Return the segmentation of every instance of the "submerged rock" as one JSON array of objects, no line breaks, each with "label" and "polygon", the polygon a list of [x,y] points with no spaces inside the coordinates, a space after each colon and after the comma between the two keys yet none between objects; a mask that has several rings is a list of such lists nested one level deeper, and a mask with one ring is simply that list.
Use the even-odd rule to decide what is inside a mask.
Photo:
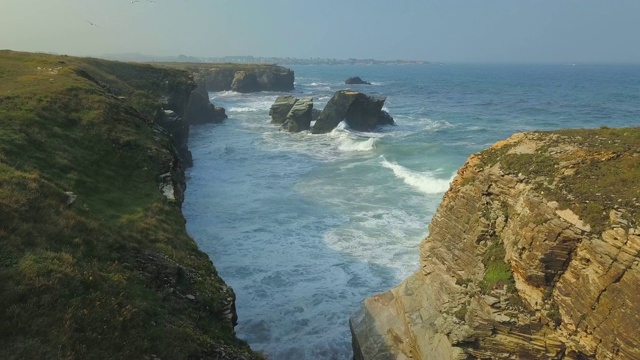
[{"label": "submerged rock", "polygon": [[352,84],[358,84],[367,85],[371,85],[371,83],[367,81],[362,80],[360,77],[356,76],[357,77],[351,77],[345,80],[345,84],[351,85]]},{"label": "submerged rock", "polygon": [[387,98],[370,96],[363,93],[350,90],[340,90],[334,94],[320,114],[312,129],[314,134],[331,132],[341,121],[345,120],[350,128],[359,131],[370,131],[381,125],[390,125],[394,124],[393,118],[386,112],[382,108],[386,99]]}]

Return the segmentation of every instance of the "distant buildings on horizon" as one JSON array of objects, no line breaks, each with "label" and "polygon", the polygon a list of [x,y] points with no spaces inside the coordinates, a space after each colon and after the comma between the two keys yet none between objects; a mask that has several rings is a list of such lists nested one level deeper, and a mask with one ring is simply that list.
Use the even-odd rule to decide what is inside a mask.
[{"label": "distant buildings on horizon", "polygon": [[345,59],[310,58],[278,57],[233,56],[215,57],[196,57],[183,55],[173,56],[155,56],[133,53],[127,53],[123,54],[106,54],[102,56],[104,59],[138,62],[186,62],[209,63],[239,63],[293,65],[409,65],[438,64],[420,60],[392,60],[358,59],[353,58]]}]

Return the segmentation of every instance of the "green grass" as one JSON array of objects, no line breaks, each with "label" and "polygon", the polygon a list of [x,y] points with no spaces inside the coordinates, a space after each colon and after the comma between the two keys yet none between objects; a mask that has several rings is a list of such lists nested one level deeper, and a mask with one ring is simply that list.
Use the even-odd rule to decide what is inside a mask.
[{"label": "green grass", "polygon": [[576,129],[531,133],[527,136],[542,145],[532,154],[515,154],[508,151],[516,145],[511,144],[498,148],[488,149],[481,153],[482,161],[479,167],[484,168],[499,163],[502,170],[507,174],[524,176],[549,201],[557,201],[561,209],[570,209],[589,225],[594,233],[601,232],[609,226],[609,212],[613,209],[624,209],[623,218],[633,227],[640,225],[640,140],[640,128],[624,128],[616,129],[603,127],[599,129]]},{"label": "green grass", "polygon": [[504,261],[505,255],[505,250],[501,241],[497,238],[493,238],[489,240],[489,245],[483,256],[482,262],[485,266],[485,270],[483,278],[478,285],[485,294],[489,294],[493,289],[502,288],[505,284],[510,291],[515,287],[513,276],[509,265]]},{"label": "green grass", "polygon": [[[232,294],[217,275],[207,256],[201,252],[186,232],[179,204],[167,200],[158,189],[158,175],[171,171],[179,178],[181,171],[171,140],[154,129],[153,120],[164,107],[179,112],[194,84],[186,71],[90,59],[0,51],[0,359],[51,358],[82,359],[140,359],[154,354],[163,359],[214,357],[223,349],[231,357],[257,358],[242,341],[236,339],[231,325],[224,317],[226,300]],[[67,190],[79,197],[71,207],[67,205]],[[196,295],[195,301],[185,298],[190,294]]]}]

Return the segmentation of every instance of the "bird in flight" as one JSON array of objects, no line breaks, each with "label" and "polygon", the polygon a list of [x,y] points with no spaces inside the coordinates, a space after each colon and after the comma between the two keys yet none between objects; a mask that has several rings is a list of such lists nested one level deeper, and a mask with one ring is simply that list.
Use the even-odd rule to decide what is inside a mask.
[{"label": "bird in flight", "polygon": [[95,26],[98,27],[98,25],[88,20],[86,20],[91,26]]}]

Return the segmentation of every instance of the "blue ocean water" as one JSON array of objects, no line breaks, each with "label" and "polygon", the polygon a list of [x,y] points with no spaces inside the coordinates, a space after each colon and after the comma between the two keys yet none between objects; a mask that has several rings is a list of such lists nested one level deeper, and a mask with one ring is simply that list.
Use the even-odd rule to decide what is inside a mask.
[{"label": "blue ocean water", "polygon": [[[296,81],[293,95],[314,98],[314,106],[322,109],[335,91],[348,88],[387,97],[385,108],[398,123],[370,133],[354,132],[343,126],[325,135],[290,134],[269,123],[269,108],[280,93],[241,94],[232,92],[209,93],[212,102],[226,108],[229,118],[223,124],[192,126],[189,145],[196,165],[187,172],[187,193],[183,208],[189,233],[212,259],[222,277],[236,291],[239,320],[237,334],[272,359],[348,359],[352,357],[348,319],[365,298],[392,287],[418,269],[418,245],[427,234],[427,226],[454,174],[468,156],[516,132],[568,128],[640,126],[640,66],[506,65],[392,65],[383,66],[295,66]],[[343,81],[349,76],[359,76],[374,84],[346,86]]]}]

